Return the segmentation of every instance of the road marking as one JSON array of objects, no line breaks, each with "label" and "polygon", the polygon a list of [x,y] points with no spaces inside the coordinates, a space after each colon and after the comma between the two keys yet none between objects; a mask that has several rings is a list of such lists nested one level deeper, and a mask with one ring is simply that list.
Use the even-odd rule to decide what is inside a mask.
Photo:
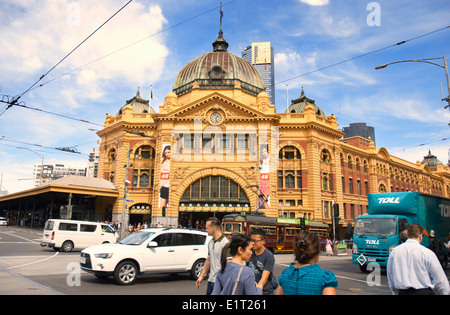
[{"label": "road marking", "polygon": [[[16,235],[12,233],[2,232],[0,232],[1,233],[8,234],[8,235],[20,238],[26,240],[26,241],[38,244],[41,242],[37,242],[33,240],[32,240]],[[6,242],[1,242],[4,243]]]},{"label": "road marking", "polygon": [[64,295],[64,294],[58,291],[52,289],[48,287],[30,279],[15,273],[11,271],[6,270],[2,268],[0,268],[0,271],[3,271],[21,279],[22,279],[38,286],[55,294],[60,295]]},{"label": "road marking", "polygon": [[9,241],[0,241],[0,244],[26,244],[30,243],[29,241],[25,242],[26,241],[21,242],[19,241],[15,242]]},{"label": "road marking", "polygon": [[47,257],[43,259],[36,261],[20,265],[9,267],[6,269],[12,269],[16,268],[30,265],[45,261],[52,258],[56,257],[59,253],[60,252],[56,252],[53,256]]}]

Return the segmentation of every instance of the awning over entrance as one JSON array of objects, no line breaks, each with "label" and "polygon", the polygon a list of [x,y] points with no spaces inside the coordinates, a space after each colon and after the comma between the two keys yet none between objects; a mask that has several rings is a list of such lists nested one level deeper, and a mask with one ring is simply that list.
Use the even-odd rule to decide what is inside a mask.
[{"label": "awning over entrance", "polygon": [[43,186],[27,190],[6,195],[0,197],[0,216],[8,217],[9,224],[35,226],[41,226],[49,218],[58,218],[63,214],[66,218],[88,220],[108,220],[113,205],[119,196],[119,193],[114,184],[103,179],[78,176],[67,176]]}]

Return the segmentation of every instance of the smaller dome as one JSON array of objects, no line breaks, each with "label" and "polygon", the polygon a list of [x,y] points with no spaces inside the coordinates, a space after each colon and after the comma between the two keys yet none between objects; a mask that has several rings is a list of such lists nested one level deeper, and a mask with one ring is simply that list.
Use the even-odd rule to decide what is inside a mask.
[{"label": "smaller dome", "polygon": [[155,113],[155,111],[149,104],[149,100],[144,100],[140,95],[139,87],[136,94],[136,96],[129,100],[127,100],[125,105],[120,108],[116,115],[117,116],[121,115],[123,113],[124,109],[128,105],[132,107],[133,111],[133,113]]},{"label": "smaller dome", "polygon": [[437,167],[439,161],[436,156],[431,153],[431,151],[430,149],[428,155],[424,156],[424,158],[421,162],[422,166],[423,164],[427,164],[431,167]]},{"label": "smaller dome", "polygon": [[313,100],[305,96],[303,88],[302,87],[301,95],[300,97],[296,99],[291,101],[291,104],[285,112],[286,113],[304,113],[305,111],[306,106],[310,105],[314,108],[314,112],[318,115],[322,117],[326,118],[324,111],[318,106],[315,104],[315,100]]}]

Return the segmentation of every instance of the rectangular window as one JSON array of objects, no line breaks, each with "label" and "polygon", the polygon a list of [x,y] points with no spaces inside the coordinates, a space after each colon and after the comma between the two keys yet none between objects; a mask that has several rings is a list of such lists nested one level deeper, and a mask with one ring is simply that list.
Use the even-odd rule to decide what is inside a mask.
[{"label": "rectangular window", "polygon": [[239,135],[237,136],[238,140],[238,144],[237,148],[240,149],[246,149],[248,148],[249,136],[248,134],[243,134],[245,135]]},{"label": "rectangular window", "polygon": [[98,225],[86,224],[81,224],[80,227],[80,232],[94,232],[96,230],[97,226]]},{"label": "rectangular window", "polygon": [[59,230],[66,231],[77,231],[77,224],[71,223],[67,223],[61,222],[59,225]]},{"label": "rectangular window", "polygon": [[285,171],[285,188],[291,189],[295,188],[295,182],[294,171]]},{"label": "rectangular window", "polygon": [[194,135],[192,134],[186,134],[183,136],[184,144],[184,148],[191,149],[193,148],[194,142]]}]

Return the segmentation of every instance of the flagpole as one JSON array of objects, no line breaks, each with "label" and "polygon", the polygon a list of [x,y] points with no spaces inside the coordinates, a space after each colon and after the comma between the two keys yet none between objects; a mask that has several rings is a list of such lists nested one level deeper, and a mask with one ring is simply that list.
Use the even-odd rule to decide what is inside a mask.
[{"label": "flagpole", "polygon": [[152,112],[150,110],[151,106],[151,102],[153,98],[152,85],[151,86],[150,95],[149,104],[148,113]]},{"label": "flagpole", "polygon": [[286,114],[288,111],[289,104],[288,95],[288,85],[286,85]]},{"label": "flagpole", "polygon": [[220,31],[222,31],[222,21],[223,15],[222,2],[220,2]]}]

